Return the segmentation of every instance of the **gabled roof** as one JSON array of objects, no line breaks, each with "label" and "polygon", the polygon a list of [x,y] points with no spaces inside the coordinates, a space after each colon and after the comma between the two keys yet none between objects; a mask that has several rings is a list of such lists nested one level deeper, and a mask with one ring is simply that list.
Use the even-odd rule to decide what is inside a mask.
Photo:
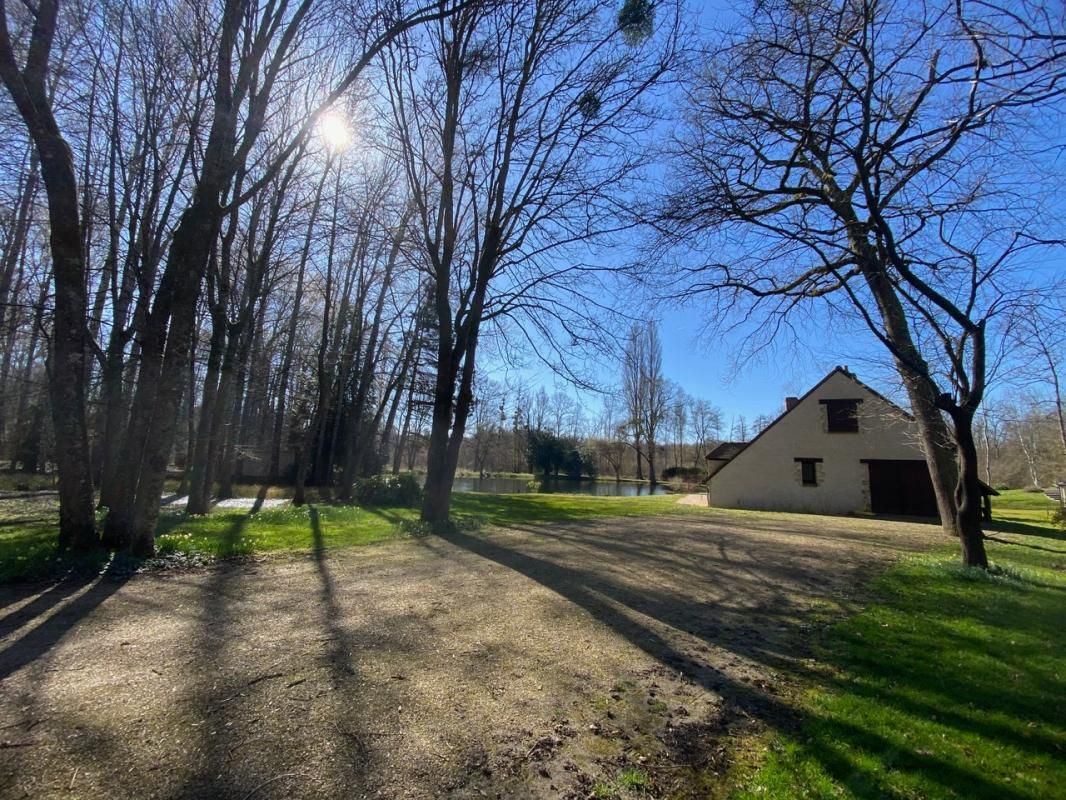
[{"label": "gabled roof", "polygon": [[[788,407],[780,415],[749,442],[724,442],[719,445],[706,456],[706,460],[723,460],[727,462],[713,475],[707,477],[706,482],[711,480],[729,467],[737,455],[763,436],[779,422],[801,404],[837,373],[842,374],[896,411],[909,421],[915,421],[913,415],[861,381],[845,367],[837,366],[820,381]],[[1000,492],[979,479],[980,490],[983,495],[999,496]],[[1066,482],[1059,482],[1059,486],[1066,487]]]},{"label": "gabled roof", "polygon": [[748,442],[720,442],[710,453],[705,456],[705,460],[722,460],[727,461],[733,458],[747,446]]},{"label": "gabled roof", "polygon": [[716,477],[729,467],[735,456],[765,435],[790,413],[797,408],[809,397],[817,391],[836,374],[840,373],[897,411],[907,419],[913,421],[913,416],[885,397],[862,382],[844,366],[837,366],[832,370],[820,381],[797,400],[749,442],[744,444],[713,477]]}]

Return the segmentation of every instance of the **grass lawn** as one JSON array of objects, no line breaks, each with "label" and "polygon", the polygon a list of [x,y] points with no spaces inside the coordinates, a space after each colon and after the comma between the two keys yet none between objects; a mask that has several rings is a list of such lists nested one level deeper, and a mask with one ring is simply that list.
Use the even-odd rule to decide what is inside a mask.
[{"label": "grass lawn", "polygon": [[1040,495],[1010,491],[996,501],[988,548],[995,567],[991,575],[962,569],[951,550],[910,558],[877,580],[871,588],[876,600],[859,614],[832,628],[821,643],[797,701],[803,722],[798,730],[759,741],[746,757],[757,765],[754,775],[734,795],[741,798],[1066,798],[1066,534],[1048,521],[1055,504]]},{"label": "grass lawn", "polygon": [[[197,557],[222,558],[271,551],[311,552],[316,549],[365,545],[405,535],[405,524],[417,521],[418,510],[401,508],[369,508],[335,505],[313,505],[268,510],[252,515],[247,512],[221,509],[203,517],[187,517],[180,513],[163,511],[157,530],[157,550],[163,556],[179,553]],[[459,524],[511,525],[558,520],[571,521],[609,516],[635,516],[668,513],[693,513],[692,507],[678,506],[675,496],[608,497],[556,494],[526,494],[504,495],[460,493],[453,496],[453,516]],[[42,577],[64,566],[56,561],[56,510],[54,498],[25,498],[0,502],[0,582]],[[94,568],[103,562],[99,558],[80,566]]]},{"label": "grass lawn", "polygon": [[[988,549],[996,568],[989,573],[961,569],[954,546],[906,559],[868,586],[870,602],[862,612],[830,628],[817,642],[790,698],[801,722],[792,730],[767,734],[737,746],[738,765],[727,782],[714,777],[715,795],[732,785],[734,798],[983,798],[1003,800],[1066,798],[1066,533],[1051,521],[1056,504],[1037,494],[1010,491],[995,500],[995,521],[988,526]],[[172,511],[161,518],[158,539],[159,552],[203,558],[276,551],[302,552],[363,545],[403,536],[417,516],[416,510],[316,504],[257,513],[223,510],[193,519]],[[455,494],[452,505],[459,524],[511,525],[592,518],[702,512],[697,508],[679,506],[672,496],[613,498],[552,494],[491,495]],[[55,571],[55,500],[32,498],[0,502],[0,582]],[[593,787],[605,797],[622,791],[619,784]]]},{"label": "grass lawn", "polygon": [[0,492],[29,491],[55,490],[55,475],[47,474],[11,473],[5,470],[0,470]]}]

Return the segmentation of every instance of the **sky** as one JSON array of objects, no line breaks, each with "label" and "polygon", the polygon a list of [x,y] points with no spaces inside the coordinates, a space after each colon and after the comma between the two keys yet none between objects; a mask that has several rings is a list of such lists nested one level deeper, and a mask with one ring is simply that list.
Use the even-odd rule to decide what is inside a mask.
[{"label": "sky", "polygon": [[[870,365],[883,357],[867,331],[854,331],[848,338],[846,353],[815,341],[778,341],[775,350],[738,364],[737,354],[743,346],[743,334],[715,336],[706,332],[707,305],[698,301],[685,306],[665,304],[644,311],[658,322],[663,348],[664,375],[692,397],[707,400],[722,410],[726,432],[734,419],[742,414],[749,423],[762,413],[775,417],[784,410],[784,397],[803,394],[837,365],[848,365],[863,379],[890,397],[897,393],[892,374]],[[733,26],[737,19],[736,4],[727,0],[694,0],[686,5],[689,25],[701,40],[713,39],[716,32]],[[548,369],[539,367],[531,360],[516,370],[496,363],[485,368],[497,379],[516,378],[526,384],[578,393],[589,414],[594,415],[603,398],[595,393],[580,392],[564,383]],[[621,383],[621,365],[603,361],[593,368],[599,387],[608,392]],[[629,261],[636,251],[618,253],[622,260]]]},{"label": "sky", "polygon": [[[847,366],[864,382],[903,405],[907,404],[887,352],[859,322],[833,321],[815,305],[804,329],[796,337],[787,335],[775,341],[774,348],[747,359],[738,358],[744,347],[744,332],[735,332],[713,335],[704,330],[709,311],[707,303],[696,301],[688,305],[660,305],[648,313],[658,320],[663,347],[664,375],[693,397],[707,399],[722,410],[726,433],[740,414],[750,422],[762,413],[775,417],[784,410],[784,397],[804,394],[838,364]],[[736,14],[727,0],[689,3],[693,24],[705,40],[735,22]],[[599,385],[608,392],[621,384],[621,364],[601,363],[596,371]],[[524,382],[567,390],[550,371],[527,367],[521,370]],[[1033,267],[1056,281],[1066,272],[1066,260],[1051,255]],[[602,397],[590,392],[581,396],[589,416],[594,415]],[[1050,140],[1062,141],[1062,131],[1043,131]],[[1002,386],[998,391],[1009,392],[1012,387]],[[631,254],[620,254],[627,261]]]}]

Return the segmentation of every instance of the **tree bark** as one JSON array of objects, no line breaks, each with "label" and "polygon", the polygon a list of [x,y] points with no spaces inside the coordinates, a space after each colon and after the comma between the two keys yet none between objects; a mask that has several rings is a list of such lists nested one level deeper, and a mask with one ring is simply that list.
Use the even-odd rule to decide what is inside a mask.
[{"label": "tree bark", "polygon": [[907,392],[918,429],[921,446],[926,458],[943,529],[950,536],[960,536],[954,498],[958,475],[949,431],[938,403],[938,392],[930,376],[928,365],[915,344],[903,306],[876,251],[867,241],[865,226],[858,222],[849,206],[838,214],[848,222],[849,245],[856,258],[863,278],[873,297],[884,329],[886,342],[894,358],[896,369]]},{"label": "tree bark", "polygon": [[199,515],[208,514],[213,486],[213,466],[217,459],[217,442],[220,429],[218,406],[224,357],[225,357],[226,319],[224,312],[212,307],[212,331],[209,345],[207,365],[201,396],[200,410],[194,449],[189,455],[189,487],[186,514]]},{"label": "tree bark", "polygon": [[141,364],[121,466],[117,476],[114,503],[106,522],[105,537],[112,544],[142,555],[154,554],[154,534],[168,462],[176,430],[187,365],[193,346],[196,308],[210,255],[218,236],[224,214],[221,202],[231,182],[237,112],[233,102],[232,65],[237,33],[248,0],[226,0],[220,42],[216,54],[217,75],[212,125],[202,160],[202,169],[190,202],[174,230],[161,283],[141,341]]},{"label": "tree bark", "polygon": [[984,544],[981,517],[982,494],[980,485],[977,447],[972,433],[973,415],[968,410],[957,408],[951,411],[959,461],[958,480],[954,495],[957,512],[956,527],[962,550],[963,565],[987,569],[989,564]]},{"label": "tree bark", "polygon": [[55,435],[60,507],[59,547],[88,552],[99,544],[95,523],[91,454],[88,434],[87,393],[89,346],[86,319],[87,311],[86,268],[82,247],[83,232],[72,151],[59,130],[46,89],[46,78],[58,11],[58,0],[40,0],[24,69],[17,69],[9,37],[5,4],[0,1],[0,77],[8,90],[37,150],[48,202],[50,252],[52,257],[55,292],[52,341],[48,362],[50,404]]}]

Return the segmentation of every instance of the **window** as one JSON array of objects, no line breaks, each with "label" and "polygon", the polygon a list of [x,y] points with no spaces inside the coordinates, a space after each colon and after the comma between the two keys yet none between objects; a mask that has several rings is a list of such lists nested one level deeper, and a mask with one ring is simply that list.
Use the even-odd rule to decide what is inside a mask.
[{"label": "window", "polygon": [[800,470],[801,482],[803,486],[818,486],[817,469],[817,464],[823,460],[819,458],[796,458],[794,461],[800,465]]},{"label": "window", "polygon": [[849,399],[820,400],[826,407],[827,417],[827,429],[829,433],[848,432],[859,432],[858,413],[858,404],[861,400]]}]

